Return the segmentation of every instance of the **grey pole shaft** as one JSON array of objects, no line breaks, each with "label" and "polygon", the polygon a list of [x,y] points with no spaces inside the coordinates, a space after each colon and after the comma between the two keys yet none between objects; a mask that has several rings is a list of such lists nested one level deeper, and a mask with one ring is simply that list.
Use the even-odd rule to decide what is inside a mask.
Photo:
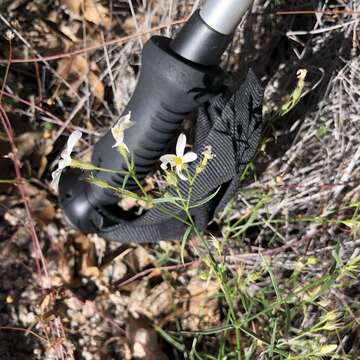
[{"label": "grey pole shaft", "polygon": [[240,22],[242,17],[249,7],[252,4],[253,0],[207,0],[200,11],[200,15],[203,20],[213,29],[219,33],[227,35],[232,34]]},{"label": "grey pole shaft", "polygon": [[236,28],[240,22],[242,17],[254,0],[207,0],[200,10],[195,11],[194,13],[182,29],[171,42],[170,47],[173,51],[182,57],[190,61],[201,65],[210,66],[215,66],[219,65],[222,56],[232,39]]}]

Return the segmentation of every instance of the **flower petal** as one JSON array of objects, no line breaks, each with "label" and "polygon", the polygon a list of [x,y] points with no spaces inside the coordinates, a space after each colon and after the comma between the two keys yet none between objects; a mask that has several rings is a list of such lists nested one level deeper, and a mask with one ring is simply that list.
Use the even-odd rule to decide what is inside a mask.
[{"label": "flower petal", "polygon": [[62,152],[60,156],[67,163],[71,162],[71,154],[73,150],[73,149],[82,136],[82,135],[81,131],[77,130],[75,132],[71,133],[71,134],[68,139],[67,142],[65,149]]},{"label": "flower petal", "polygon": [[114,147],[118,147],[122,142],[123,144],[124,136],[124,130],[121,126],[115,125],[112,129],[111,127],[111,132],[116,142],[114,146]]},{"label": "flower petal", "polygon": [[181,166],[177,166],[176,168],[176,172],[178,176],[181,180],[186,181],[188,180],[186,176],[183,174],[181,170],[182,170],[182,167]]},{"label": "flower petal", "polygon": [[82,135],[81,131],[77,130],[76,131],[72,133],[68,139],[66,149],[70,151],[70,154],[73,150],[73,149],[80,139],[81,139]]},{"label": "flower petal", "polygon": [[60,170],[61,171],[68,166],[72,165],[71,164],[71,159],[69,156],[70,161],[68,163],[67,159],[63,159],[58,162],[58,166],[57,170]]},{"label": "flower petal", "polygon": [[127,114],[122,116],[119,120],[119,122],[120,122],[126,126],[130,126],[129,127],[134,125],[136,123],[131,120],[132,113],[130,110]]},{"label": "flower petal", "polygon": [[120,141],[116,141],[114,145],[113,144],[112,148],[116,148],[121,147],[119,146],[123,143]]},{"label": "flower petal", "polygon": [[183,134],[180,134],[177,141],[176,150],[176,155],[179,157],[183,157],[185,151],[186,143],[186,135],[182,133]]},{"label": "flower petal", "polygon": [[52,177],[51,186],[54,190],[54,191],[58,192],[59,183],[62,171],[60,168],[52,172]]},{"label": "flower petal", "polygon": [[123,129],[125,130],[130,128],[135,125],[135,122],[131,121],[128,121],[123,124]]},{"label": "flower petal", "polygon": [[189,163],[195,161],[197,158],[197,154],[193,152],[190,152],[186,153],[183,157],[183,162],[185,163]]},{"label": "flower petal", "polygon": [[167,165],[170,164],[172,168],[175,164],[176,155],[170,154],[168,154],[166,155],[161,156],[160,161],[162,162],[161,167],[164,171],[165,170],[167,169]]},{"label": "flower petal", "polygon": [[112,148],[120,147],[123,143],[124,145],[124,131],[128,129],[135,125],[135,122],[131,121],[131,112],[129,112],[129,113],[120,117],[120,118],[111,129],[112,134],[114,139],[115,139],[115,143]]}]

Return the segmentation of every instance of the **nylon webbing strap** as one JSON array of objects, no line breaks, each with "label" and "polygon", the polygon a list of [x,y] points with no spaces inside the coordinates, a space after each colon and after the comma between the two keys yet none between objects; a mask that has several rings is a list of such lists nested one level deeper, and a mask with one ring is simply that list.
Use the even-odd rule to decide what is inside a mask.
[{"label": "nylon webbing strap", "polygon": [[[215,156],[198,176],[192,189],[191,204],[197,205],[211,194],[218,191],[217,195],[208,203],[192,208],[192,215],[199,230],[204,230],[209,222],[226,204],[235,194],[239,186],[240,176],[245,166],[254,156],[259,143],[262,132],[262,106],[263,90],[256,76],[250,71],[241,87],[233,94],[222,94],[213,99],[207,106],[200,109],[196,125],[196,130],[194,150],[198,155],[198,160],[189,166],[190,173],[194,174],[195,170],[202,158],[202,152],[210,145]],[[159,207],[151,209],[134,221],[119,220],[117,225],[100,229],[99,235],[108,240],[120,242],[156,242],[162,240],[171,240],[180,239],[188,226],[179,220],[173,218],[174,214],[177,218],[186,219],[185,215],[174,204],[166,203]],[[185,199],[188,197],[189,191],[187,182],[180,180],[178,184]],[[169,196],[178,196],[170,190]]]}]

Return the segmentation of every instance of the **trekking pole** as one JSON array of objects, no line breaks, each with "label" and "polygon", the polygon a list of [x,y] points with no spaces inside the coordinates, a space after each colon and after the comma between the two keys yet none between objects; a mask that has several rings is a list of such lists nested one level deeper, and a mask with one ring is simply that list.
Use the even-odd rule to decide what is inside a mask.
[{"label": "trekking pole", "polygon": [[[231,41],[235,30],[253,0],[208,0],[201,9],[196,11],[173,39],[155,35],[145,44],[142,54],[142,64],[140,74],[135,91],[123,114],[131,113],[131,120],[136,124],[125,131],[124,142],[127,146],[134,161],[137,178],[141,181],[147,176],[166,149],[167,145],[175,135],[186,115],[198,109],[200,105],[219,93],[222,89],[223,73],[219,66],[221,57]],[[120,210],[117,206],[119,199],[116,194],[88,182],[80,170],[68,168],[62,174],[59,185],[60,204],[67,220],[84,233],[96,233],[101,225],[115,223]],[[98,167],[117,170],[125,168],[124,161],[117,150],[112,148],[115,142],[110,129],[93,148],[92,163]],[[121,175],[107,172],[98,172],[95,177],[113,186],[121,186],[124,180]],[[135,185],[128,181],[128,187]]]}]

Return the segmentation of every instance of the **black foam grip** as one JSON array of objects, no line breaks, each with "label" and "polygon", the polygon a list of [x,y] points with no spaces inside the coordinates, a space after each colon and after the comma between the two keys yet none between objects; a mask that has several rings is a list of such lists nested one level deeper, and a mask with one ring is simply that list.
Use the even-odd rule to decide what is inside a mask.
[{"label": "black foam grip", "polygon": [[[200,66],[184,59],[171,50],[169,46],[171,39],[154,35],[146,44],[143,49],[141,70],[136,89],[124,112],[124,116],[131,110],[131,118],[136,124],[125,131],[124,141],[133,157],[135,163],[138,180],[144,179],[164,152],[167,146],[176,133],[179,126],[187,114],[194,111],[204,102],[221,91],[222,87],[223,73],[219,67]],[[67,219],[75,226],[84,232],[94,232],[105,223],[114,221],[114,216],[118,216],[119,208],[115,211],[113,206],[118,202],[118,197],[112,192],[92,184],[83,179],[79,178],[79,172],[69,169],[63,173],[60,181],[59,192],[61,206]],[[110,129],[103,138],[95,145],[92,160],[98,167],[117,170],[124,168],[125,164],[117,149],[113,148],[115,141]],[[122,176],[106,172],[100,172],[94,175],[99,179],[104,180],[112,185],[119,186],[124,182]],[[129,186],[134,185],[129,182]]]},{"label": "black foam grip", "polygon": [[[222,71],[216,67],[199,66],[182,59],[169,49],[170,38],[155,36],[148,41],[143,50],[141,71],[135,91],[123,114],[130,112],[135,125],[125,131],[125,143],[129,149],[135,162],[137,178],[141,180],[149,173],[164,151],[169,142],[173,137],[186,115],[196,109],[211,96],[219,92],[222,81]],[[115,142],[110,129],[107,134],[95,145],[92,162],[101,167],[111,169],[120,169],[124,167],[123,160],[117,150],[112,148]],[[117,186],[122,184],[123,178],[118,174],[99,173],[97,177]],[[112,202],[113,194],[99,190],[94,190],[101,204]],[[129,186],[133,185],[130,180]]]}]

